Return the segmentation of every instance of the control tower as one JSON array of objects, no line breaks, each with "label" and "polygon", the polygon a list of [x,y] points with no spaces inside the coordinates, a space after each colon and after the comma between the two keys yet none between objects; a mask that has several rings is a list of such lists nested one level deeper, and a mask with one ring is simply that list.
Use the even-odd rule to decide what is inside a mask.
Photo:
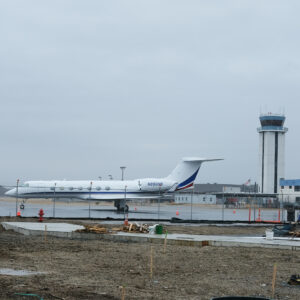
[{"label": "control tower", "polygon": [[269,194],[278,193],[279,189],[279,182],[280,178],[284,178],[285,162],[285,133],[289,130],[284,127],[285,117],[284,115],[279,115],[268,113],[260,116],[260,120],[261,126],[258,130],[259,134],[259,176],[260,192],[262,193]]}]

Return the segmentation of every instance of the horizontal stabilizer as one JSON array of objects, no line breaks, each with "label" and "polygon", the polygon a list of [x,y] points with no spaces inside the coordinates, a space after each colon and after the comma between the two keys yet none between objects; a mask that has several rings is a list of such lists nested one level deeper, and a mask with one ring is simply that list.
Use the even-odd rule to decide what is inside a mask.
[{"label": "horizontal stabilizer", "polygon": [[216,161],[225,160],[222,158],[210,159],[204,158],[188,157],[186,158],[181,159],[186,162],[203,162]]}]

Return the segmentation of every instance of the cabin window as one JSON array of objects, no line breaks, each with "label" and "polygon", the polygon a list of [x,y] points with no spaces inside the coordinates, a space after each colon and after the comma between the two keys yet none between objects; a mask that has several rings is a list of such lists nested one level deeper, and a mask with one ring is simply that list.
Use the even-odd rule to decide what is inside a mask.
[{"label": "cabin window", "polygon": [[87,187],[87,190],[91,191],[92,188],[91,187]]},{"label": "cabin window", "polygon": [[108,186],[105,187],[106,190],[110,190],[110,187]]},{"label": "cabin window", "polygon": [[69,187],[69,190],[73,190],[74,188],[73,187]]},{"label": "cabin window", "polygon": [[101,191],[101,187],[99,186],[95,188],[99,191],[100,189]]},{"label": "cabin window", "polygon": [[64,187],[60,187],[60,190],[64,190]]},{"label": "cabin window", "polygon": [[82,187],[78,187],[78,190],[82,190],[83,188]]}]

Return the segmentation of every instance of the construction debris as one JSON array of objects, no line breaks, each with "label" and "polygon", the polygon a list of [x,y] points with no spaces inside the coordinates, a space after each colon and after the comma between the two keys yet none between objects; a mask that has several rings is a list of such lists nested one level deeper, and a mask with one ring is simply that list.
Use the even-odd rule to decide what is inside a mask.
[{"label": "construction debris", "polygon": [[123,226],[123,230],[122,231],[126,232],[143,233],[148,233],[149,231],[149,225],[145,224],[131,223],[129,223],[128,226]]},{"label": "construction debris", "polygon": [[295,223],[292,222],[292,223],[281,225],[275,225],[273,229],[274,235],[275,236],[285,236],[300,237],[300,229],[299,224]]},{"label": "construction debris", "polygon": [[273,228],[274,236],[285,236],[289,235],[289,233],[294,227],[293,228],[292,224],[286,224],[282,225],[275,225]]},{"label": "construction debris", "polygon": [[95,224],[97,225],[84,225],[85,228],[84,229],[80,229],[76,230],[76,232],[80,232],[83,233],[81,232],[90,233],[96,233],[101,234],[108,233],[108,229],[99,225]]},{"label": "construction debris", "polygon": [[288,233],[290,234],[288,235],[291,235],[293,237],[300,237],[300,231],[292,231]]},{"label": "construction debris", "polygon": [[84,229],[80,229],[76,230],[76,232],[85,233],[93,233],[102,234],[118,232],[124,232],[143,233],[148,233],[149,231],[149,225],[146,224],[130,223],[127,225],[122,226],[124,227],[117,227],[110,229],[97,224],[89,225],[84,225]]},{"label": "construction debris", "polygon": [[293,285],[300,285],[300,276],[298,275],[292,275],[289,281],[288,280],[288,284]]}]

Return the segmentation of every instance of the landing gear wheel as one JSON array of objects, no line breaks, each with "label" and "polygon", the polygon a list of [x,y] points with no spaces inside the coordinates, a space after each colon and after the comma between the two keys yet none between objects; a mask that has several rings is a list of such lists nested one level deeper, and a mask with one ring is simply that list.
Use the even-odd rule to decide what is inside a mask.
[{"label": "landing gear wheel", "polygon": [[24,209],[25,208],[24,204],[21,204],[20,207],[20,209]]}]

